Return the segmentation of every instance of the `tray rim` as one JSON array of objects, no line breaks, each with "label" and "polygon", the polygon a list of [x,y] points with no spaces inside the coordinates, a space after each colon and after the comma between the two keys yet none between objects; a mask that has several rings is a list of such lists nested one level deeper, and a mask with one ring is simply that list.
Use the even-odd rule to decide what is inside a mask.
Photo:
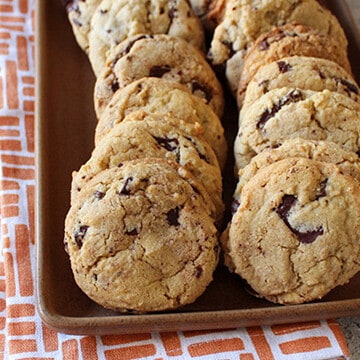
[{"label": "tray rim", "polygon": [[[35,66],[35,91],[37,95],[35,105],[35,115],[36,121],[35,142],[36,146],[35,157],[36,168],[35,172],[36,196],[35,210],[36,264],[35,272],[36,284],[36,307],[42,321],[49,327],[58,332],[76,335],[99,335],[169,331],[215,330],[231,328],[293,323],[342,317],[360,316],[360,298],[330,301],[287,306],[277,305],[266,307],[231,310],[218,310],[175,312],[148,314],[119,314],[108,316],[90,316],[80,317],[63,315],[59,312],[53,311],[46,300],[46,296],[42,284],[44,262],[41,255],[45,243],[41,241],[42,225],[39,214],[47,207],[43,198],[40,184],[43,177],[43,165],[41,160],[42,144],[40,140],[42,136],[42,115],[45,105],[41,79],[43,56],[42,42],[45,29],[42,19],[45,14],[45,2],[37,1],[35,16],[35,28],[36,32],[35,43],[35,56],[37,60]],[[347,16],[356,43],[360,46],[360,32],[352,16],[349,6],[345,0],[335,1],[336,7],[343,11],[343,16]]]}]

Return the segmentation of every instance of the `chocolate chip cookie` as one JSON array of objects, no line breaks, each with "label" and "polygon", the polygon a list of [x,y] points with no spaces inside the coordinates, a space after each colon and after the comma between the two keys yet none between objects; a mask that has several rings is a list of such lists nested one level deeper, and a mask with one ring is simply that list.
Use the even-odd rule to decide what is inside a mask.
[{"label": "chocolate chip cookie", "polygon": [[360,216],[360,191],[359,182],[352,177],[344,173],[334,164],[305,159],[290,158],[278,161],[260,170],[243,188],[240,205],[234,215],[228,229],[228,236],[220,237],[225,253],[226,263],[231,270],[245,279],[258,295],[276,303],[287,304],[297,304],[320,299],[337,286],[347,283],[360,269],[359,257],[360,253],[360,226],[358,220]]},{"label": "chocolate chip cookie", "polygon": [[94,149],[90,158],[78,171],[73,173],[72,190],[72,198],[77,197],[86,183],[97,174],[105,169],[116,167],[126,161],[149,157],[164,158],[177,162],[189,171],[204,187],[207,192],[211,195],[211,199],[215,206],[216,222],[220,225],[224,211],[224,204],[222,198],[222,180],[221,171],[215,153],[208,143],[201,136],[201,130],[198,126],[187,123],[174,117],[163,117],[160,121],[158,117],[150,114],[145,117],[132,113],[127,116],[123,121],[115,125],[103,138]]},{"label": "chocolate chip cookie", "polygon": [[140,34],[167,34],[181,38],[200,49],[204,50],[204,32],[199,19],[193,12],[189,3],[185,0],[103,0],[94,13],[91,20],[91,29],[89,35],[89,58],[95,73],[98,76],[106,62],[110,50],[118,44],[129,37]]},{"label": "chocolate chip cookie", "polygon": [[218,243],[217,232],[204,199],[198,191],[198,182],[182,167],[175,163],[161,159],[145,159],[125,162],[120,166],[102,171],[85,185],[68,212],[65,223],[65,247],[69,255],[76,283],[93,300],[104,307],[118,311],[147,312],[174,309],[194,301],[202,294],[210,282],[218,260]]},{"label": "chocolate chip cookie", "polygon": [[347,149],[356,152],[360,150],[360,125],[360,104],[342,94],[326,90],[319,92],[288,88],[272,89],[239,114],[240,123],[239,130],[234,143],[234,149],[236,166],[239,170],[249,163],[253,156],[265,149],[277,146],[284,140],[292,138],[301,138],[311,140],[325,140],[334,142],[343,146]]},{"label": "chocolate chip cookie", "polygon": [[224,129],[219,118],[210,107],[205,104],[202,99],[192,94],[186,86],[176,82],[157,78],[149,78],[145,77],[135,81],[127,86],[116,91],[108,104],[101,113],[95,131],[95,143],[97,144],[104,135],[116,124],[120,122],[128,115],[133,112],[141,110],[149,114],[153,113],[158,115],[163,114],[168,114],[190,123],[200,123],[203,128],[203,135],[215,151],[221,168],[224,168],[227,155],[227,144],[224,133]]},{"label": "chocolate chip cookie", "polygon": [[96,111],[101,114],[102,109],[108,104],[116,90],[144,77],[155,77],[178,82],[188,87],[191,93],[197,96],[210,106],[218,116],[222,117],[224,106],[223,89],[213,70],[206,60],[204,54],[183,39],[167,35],[159,34],[155,35],[142,35],[129,38],[121,43],[113,49],[106,65],[96,81],[94,93],[94,99]]},{"label": "chocolate chip cookie", "polygon": [[225,10],[222,22],[216,27],[209,52],[208,57],[212,64],[218,68],[223,68],[231,90],[235,95],[243,66],[243,61],[247,51],[253,44],[259,36],[275,27],[281,26],[288,23],[295,22],[317,29],[324,34],[333,37],[343,48],[346,52],[347,45],[347,41],[344,31],[335,16],[328,10],[321,6],[319,2],[315,0],[263,0],[254,2],[250,0],[227,0]]},{"label": "chocolate chip cookie", "polygon": [[244,60],[243,67],[238,86],[238,98],[241,104],[241,99],[249,83],[257,71],[263,66],[274,61],[280,60],[284,57],[295,56],[307,56],[327,59],[335,62],[345,69],[346,72],[351,73],[351,68],[346,49],[329,35],[321,33],[319,30],[297,24],[291,23],[274,29],[261,35],[247,53]]},{"label": "chocolate chip cookie", "polygon": [[360,91],[358,85],[352,76],[346,70],[336,63],[332,61],[316,57],[300,56],[292,56],[283,58],[260,67],[251,80],[245,89],[239,89],[237,99],[239,108],[250,104],[272,89],[284,87],[294,87],[306,90],[321,91],[325,89],[338,92],[348,96],[354,100],[360,103]]}]

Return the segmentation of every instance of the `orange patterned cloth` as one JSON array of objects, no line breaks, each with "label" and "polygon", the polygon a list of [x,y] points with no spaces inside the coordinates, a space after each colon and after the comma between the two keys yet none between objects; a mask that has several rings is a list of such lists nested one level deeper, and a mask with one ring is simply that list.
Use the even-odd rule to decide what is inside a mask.
[{"label": "orange patterned cloth", "polygon": [[34,87],[34,12],[35,8],[33,0],[0,0],[0,155],[1,169],[0,190],[1,220],[0,289],[0,359],[119,359],[123,360],[130,359],[234,359],[241,360],[264,359],[343,359],[350,356],[342,331],[336,321],[317,321],[299,324],[234,329],[221,331],[206,331],[107,336],[74,336],[57,333],[43,324],[36,310],[35,276],[34,205],[35,172],[34,155],[34,104],[35,100]]}]

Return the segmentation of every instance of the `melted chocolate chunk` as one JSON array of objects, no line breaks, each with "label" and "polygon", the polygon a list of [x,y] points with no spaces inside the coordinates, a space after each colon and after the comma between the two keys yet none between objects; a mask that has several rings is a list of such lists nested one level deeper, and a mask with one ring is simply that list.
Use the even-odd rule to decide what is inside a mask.
[{"label": "melted chocolate chunk", "polygon": [[168,15],[170,20],[172,21],[176,16],[176,12],[178,11],[176,5],[176,1],[172,0],[170,1],[169,2],[169,8]]},{"label": "melted chocolate chunk", "polygon": [[223,43],[222,44],[226,46],[227,47],[229,51],[228,56],[229,60],[235,53],[235,52],[233,48],[233,43],[225,40],[221,42]]},{"label": "melted chocolate chunk", "polygon": [[273,117],[276,113],[280,111],[283,106],[300,101],[303,99],[302,94],[299,90],[293,90],[281,98],[279,102],[274,104],[272,108],[269,108],[264,111],[260,116],[257,123],[257,128],[261,130],[263,129],[267,121]]},{"label": "melted chocolate chunk", "polygon": [[129,231],[126,231],[125,234],[128,235],[135,236],[139,234],[139,233],[138,229],[135,228]]},{"label": "melted chocolate chunk", "polygon": [[124,183],[123,188],[120,190],[119,195],[130,195],[130,183],[132,182],[133,178],[134,177],[130,177],[126,179]]},{"label": "melted chocolate chunk", "polygon": [[203,268],[201,266],[197,266],[195,269],[195,276],[196,278],[200,278],[200,276],[201,276],[203,272]]},{"label": "melted chocolate chunk", "polygon": [[167,220],[170,226],[176,226],[180,225],[178,221],[180,209],[181,208],[177,207],[175,208],[170,210],[167,214]]},{"label": "melted chocolate chunk", "polygon": [[292,66],[288,63],[284,61],[278,61],[277,63],[279,70],[281,73],[285,73],[292,70]]},{"label": "melted chocolate chunk", "polygon": [[120,88],[119,83],[117,79],[115,79],[111,84],[111,89],[113,93],[114,91],[114,93]]},{"label": "melted chocolate chunk", "polygon": [[96,191],[94,194],[95,198],[99,200],[101,200],[105,195],[106,194],[100,191]]},{"label": "melted chocolate chunk", "polygon": [[204,85],[196,81],[192,81],[191,85],[192,87],[192,93],[195,93],[196,91],[200,91],[203,93],[207,103],[209,103],[210,102],[212,98],[212,94],[211,90]]},{"label": "melted chocolate chunk", "polygon": [[258,45],[258,49],[261,51],[264,51],[269,49],[270,45],[268,41],[268,38],[265,38],[265,39],[261,41]]},{"label": "melted chocolate chunk", "polygon": [[164,148],[169,151],[173,151],[177,149],[179,144],[179,141],[175,138],[163,138],[154,136],[154,138],[160,146]]},{"label": "melted chocolate chunk", "polygon": [[231,204],[231,214],[234,215],[239,207],[240,206],[240,202],[239,201],[234,199]]},{"label": "melted chocolate chunk", "polygon": [[165,65],[163,66],[154,66],[150,69],[149,76],[151,77],[155,77],[160,78],[166,73],[170,72],[171,68],[169,65]]},{"label": "melted chocolate chunk", "polygon": [[79,228],[79,230],[74,232],[74,238],[77,245],[80,250],[83,244],[83,240],[89,227],[89,226],[84,225]]},{"label": "melted chocolate chunk", "polygon": [[359,90],[357,86],[354,84],[344,79],[336,77],[336,78],[333,79],[337,82],[335,83],[339,83],[345,87],[349,93],[352,92],[358,95],[359,94]]},{"label": "melted chocolate chunk", "polygon": [[319,190],[317,194],[316,199],[318,199],[322,197],[325,197],[327,195],[326,190],[327,183],[328,179],[326,179],[320,183]]},{"label": "melted chocolate chunk", "polygon": [[321,227],[317,229],[310,231],[303,232],[296,229],[292,227],[288,220],[289,215],[292,207],[296,204],[297,200],[296,196],[290,195],[284,195],[282,202],[275,210],[276,212],[284,222],[291,232],[295,234],[300,242],[307,244],[311,243],[315,241],[317,237],[323,234],[323,228]]}]

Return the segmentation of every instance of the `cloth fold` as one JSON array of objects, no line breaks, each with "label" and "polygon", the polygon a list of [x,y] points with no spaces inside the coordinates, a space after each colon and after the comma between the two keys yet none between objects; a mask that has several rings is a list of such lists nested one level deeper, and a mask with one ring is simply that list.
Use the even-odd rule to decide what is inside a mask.
[{"label": "cloth fold", "polygon": [[0,163],[1,167],[0,190],[1,221],[0,288],[0,359],[130,359],[150,359],[154,360],[167,359],[235,359],[239,360],[262,359],[266,360],[297,359],[347,359],[350,355],[344,336],[338,323],[334,320],[326,320],[295,324],[232,329],[220,331],[208,331],[134,334],[111,336],[74,336],[57,333],[43,324],[36,309],[35,275],[34,203],[35,195],[34,105],[35,101],[34,42],[34,22],[35,0],[30,0],[0,1]]}]

